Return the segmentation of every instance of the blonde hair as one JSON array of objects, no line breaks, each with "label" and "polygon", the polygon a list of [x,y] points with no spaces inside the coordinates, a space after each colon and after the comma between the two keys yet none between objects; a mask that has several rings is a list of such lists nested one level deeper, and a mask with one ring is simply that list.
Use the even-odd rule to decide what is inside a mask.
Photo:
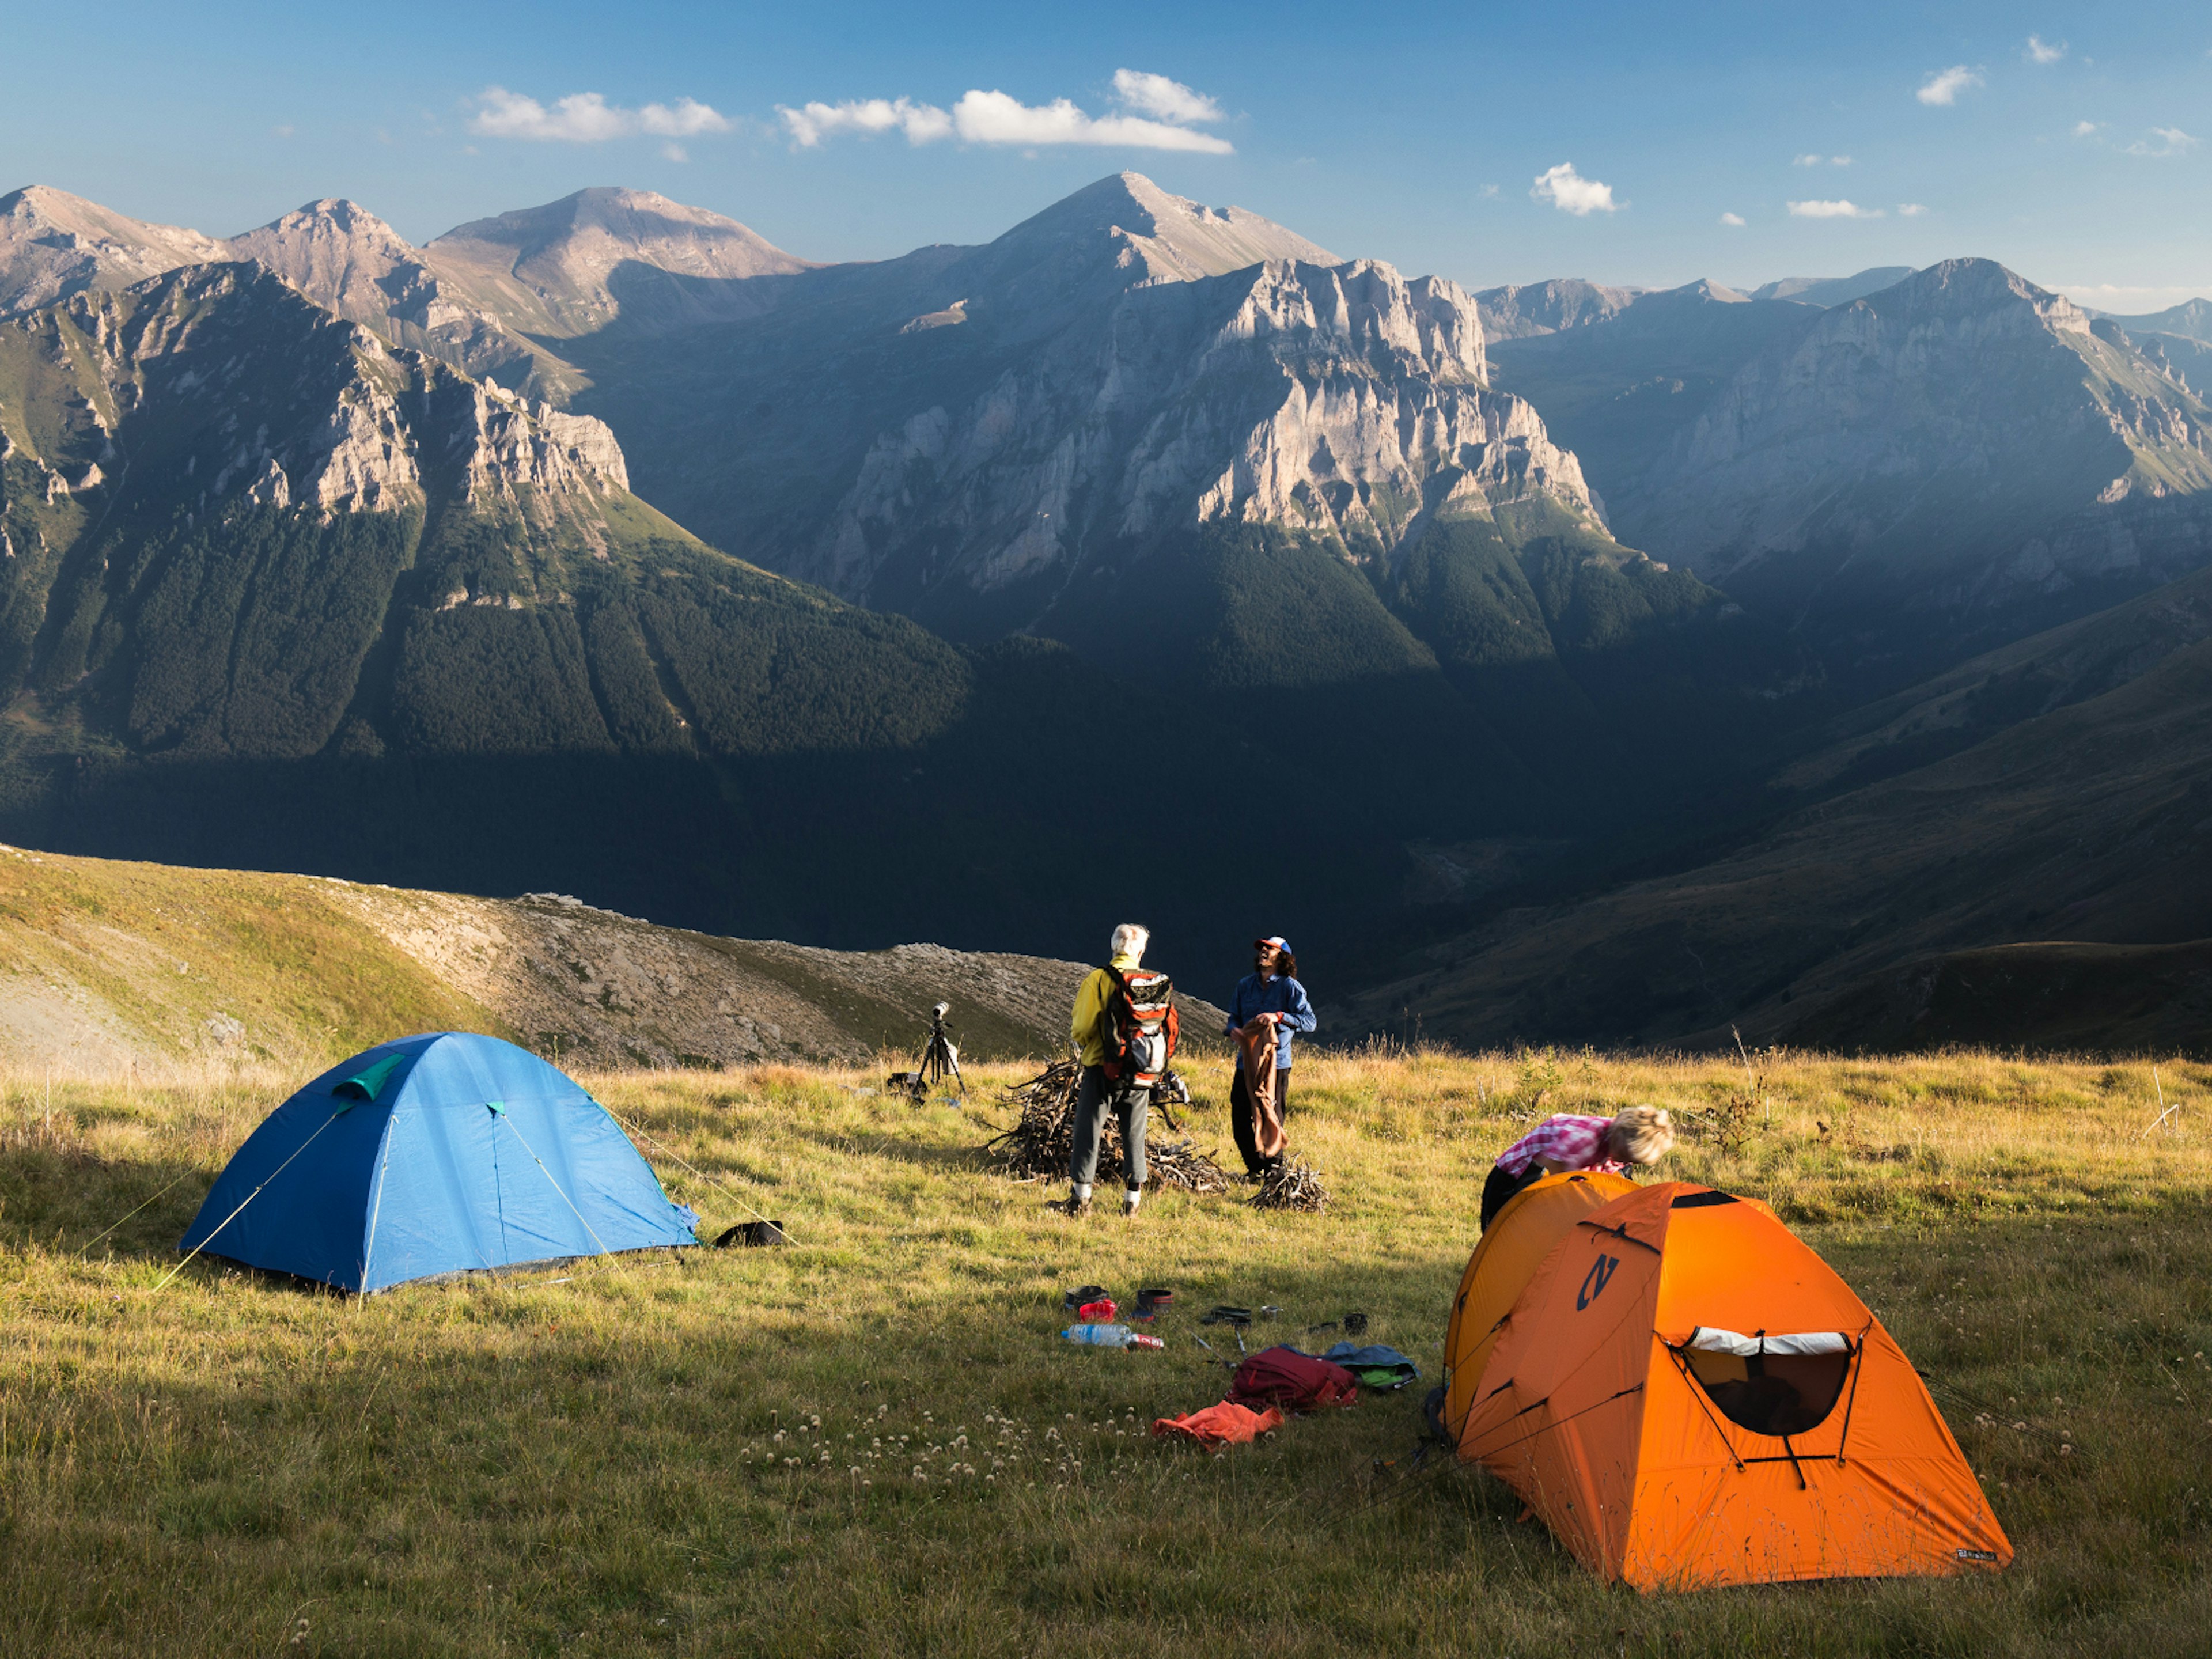
[{"label": "blonde hair", "polygon": [[1668,1112],[1663,1108],[1639,1105],[1625,1108],[1614,1116],[1605,1135],[1613,1153],[1626,1163],[1639,1165],[1652,1164],[1671,1149],[1676,1136]]},{"label": "blonde hair", "polygon": [[1149,929],[1139,924],[1124,923],[1117,926],[1111,935],[1109,949],[1113,956],[1127,955],[1140,961],[1149,943]]}]

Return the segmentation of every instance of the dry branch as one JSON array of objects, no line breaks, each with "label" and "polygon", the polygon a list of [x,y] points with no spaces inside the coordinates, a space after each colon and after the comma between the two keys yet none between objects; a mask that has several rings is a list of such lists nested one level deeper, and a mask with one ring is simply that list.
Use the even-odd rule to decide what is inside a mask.
[{"label": "dry branch", "polygon": [[1321,1212],[1326,1210],[1329,1197],[1317,1174],[1301,1155],[1282,1158],[1269,1166],[1261,1176],[1259,1191],[1249,1201],[1254,1207]]},{"label": "dry branch", "polygon": [[[1005,1101],[1019,1113],[1013,1127],[986,1143],[982,1150],[1001,1172],[1018,1178],[1064,1177],[1068,1171],[1072,1150],[1073,1108],[1082,1073],[1077,1061],[1066,1059],[1054,1063],[1041,1074],[1008,1091]],[[1230,1180],[1212,1155],[1199,1152],[1192,1140],[1147,1144],[1147,1187],[1202,1193],[1227,1192]],[[1103,1130],[1099,1175],[1101,1181],[1111,1181],[1123,1167],[1119,1126],[1109,1113]]]}]

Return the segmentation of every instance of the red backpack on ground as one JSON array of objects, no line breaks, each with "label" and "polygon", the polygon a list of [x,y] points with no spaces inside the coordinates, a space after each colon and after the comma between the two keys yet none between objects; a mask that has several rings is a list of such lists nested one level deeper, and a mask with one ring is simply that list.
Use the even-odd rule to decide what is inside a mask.
[{"label": "red backpack on ground", "polygon": [[1104,1055],[1103,1068],[1105,1078],[1121,1088],[1151,1089],[1162,1079],[1175,1053],[1179,1036],[1179,1016],[1172,1003],[1173,988],[1169,975],[1140,968],[1124,973],[1109,966],[1106,969],[1115,984],[1108,997],[1103,1026]]},{"label": "red backpack on ground", "polygon": [[1351,1405],[1357,1400],[1358,1382],[1350,1372],[1335,1364],[1305,1354],[1286,1346],[1276,1346],[1247,1358],[1235,1371],[1229,1399],[1242,1405],[1276,1405],[1290,1410],[1308,1411],[1328,1406]]}]

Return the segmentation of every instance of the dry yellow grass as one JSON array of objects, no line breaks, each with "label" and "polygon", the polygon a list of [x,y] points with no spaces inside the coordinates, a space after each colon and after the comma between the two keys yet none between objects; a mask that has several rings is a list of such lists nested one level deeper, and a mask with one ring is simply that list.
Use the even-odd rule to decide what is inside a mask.
[{"label": "dry yellow grass", "polygon": [[[0,1076],[0,1650],[28,1654],[934,1653],[2057,1653],[2187,1650],[2212,1622],[2206,1525],[2212,1419],[2212,1070],[2160,1067],[2172,1115],[2160,1127],[2151,1069],[1954,1055],[1895,1062],[1770,1058],[1755,1093],[1740,1066],[1553,1054],[1304,1056],[1291,1133],[1335,1194],[1328,1217],[1258,1213],[1231,1200],[1153,1194],[1138,1220],[1071,1224],[974,1157],[994,1114],[894,1101],[874,1073],[617,1073],[586,1080],[644,1132],[667,1185],[720,1228],[756,1209],[786,1223],[795,1249],[653,1256],[347,1301],[196,1261],[163,1291],[175,1240],[222,1160],[295,1079],[218,1068],[110,1079]],[[1642,1599],[1596,1584],[1485,1477],[1444,1465],[1402,1480],[1419,1391],[1373,1400],[1220,1458],[1152,1442],[1142,1425],[1220,1395],[1192,1315],[1213,1301],[1282,1304],[1284,1334],[1358,1307],[1431,1374],[1490,1158],[1536,1115],[1639,1100],[1667,1103],[1697,1126],[1663,1172],[1768,1198],[1870,1300],[1926,1372],[2021,1553],[1995,1579],[1825,1585]],[[1109,1354],[1060,1342],[1059,1292],[1083,1280],[1178,1290],[1164,1353]],[[1227,1146],[1223,1066],[1199,1068],[1200,1144]]]}]

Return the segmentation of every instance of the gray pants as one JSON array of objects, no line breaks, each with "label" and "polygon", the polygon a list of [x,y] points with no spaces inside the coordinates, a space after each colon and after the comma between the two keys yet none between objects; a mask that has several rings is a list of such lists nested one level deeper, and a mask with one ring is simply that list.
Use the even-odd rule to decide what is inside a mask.
[{"label": "gray pants", "polygon": [[[1111,1088],[1100,1066],[1092,1066],[1083,1068],[1073,1116],[1070,1170],[1072,1181],[1078,1185],[1091,1185],[1095,1180],[1108,1097]],[[1150,1088],[1133,1088],[1114,1103],[1123,1145],[1125,1187],[1133,1191],[1143,1188],[1146,1173],[1144,1152],[1150,1095]]]}]

